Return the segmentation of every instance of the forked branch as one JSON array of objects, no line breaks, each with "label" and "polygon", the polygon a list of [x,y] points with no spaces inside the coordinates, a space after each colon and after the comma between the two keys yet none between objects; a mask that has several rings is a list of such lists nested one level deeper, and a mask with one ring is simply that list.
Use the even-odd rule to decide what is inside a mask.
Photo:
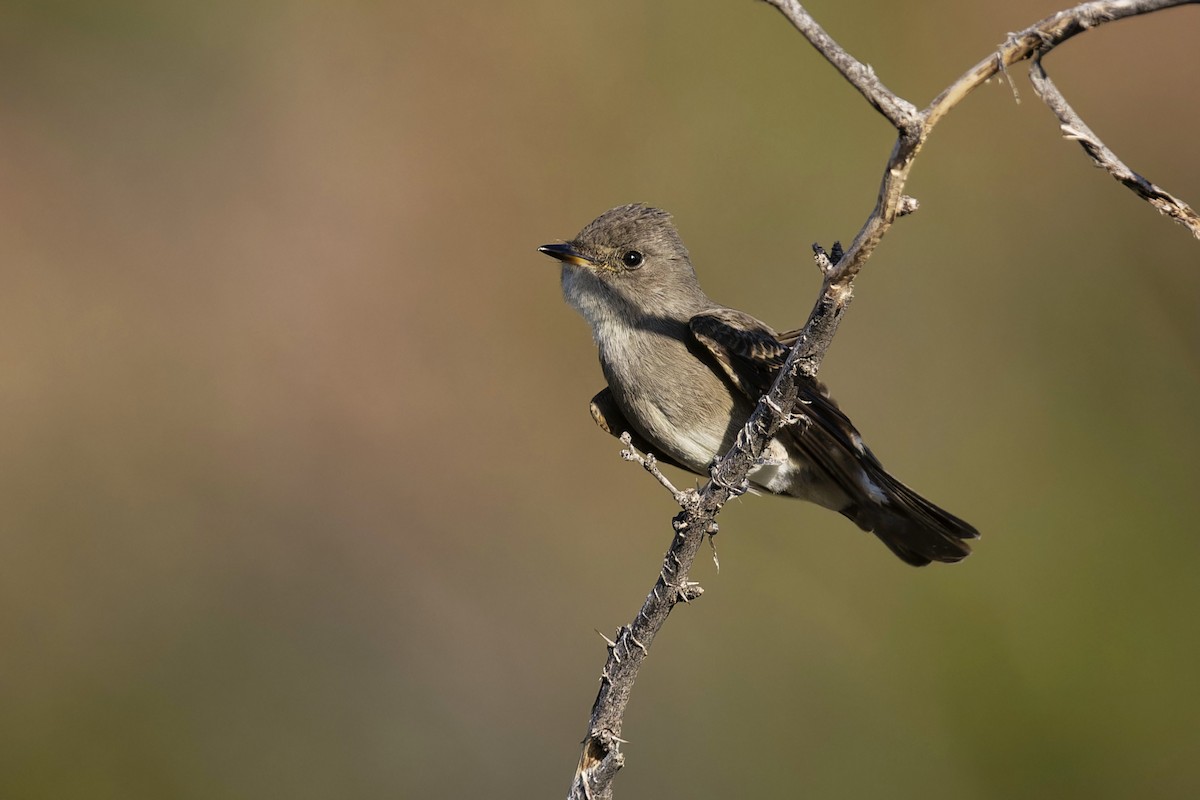
[{"label": "forked branch", "polygon": [[837,247],[830,256],[817,247],[816,260],[824,278],[821,293],[770,392],[763,397],[731,449],[712,466],[711,479],[700,491],[678,491],[658,472],[654,461],[628,449],[626,457],[639,462],[670,490],[683,510],[673,519],[674,534],[657,579],[632,623],[621,628],[610,645],[569,798],[601,800],[612,797],[612,780],[624,762],[620,735],[631,690],[653,639],[676,604],[697,599],[702,591],[688,576],[705,536],[716,532],[716,517],[727,500],[743,491],[749,474],[776,433],[785,425],[803,420],[803,410],[796,408],[797,382],[815,377],[852,296],[853,280],[895,220],[916,210],[916,201],[902,193],[914,161],[936,123],[976,88],[1017,62],[1034,58],[1033,73],[1038,93],[1059,117],[1064,134],[1080,142],[1089,155],[1124,184],[1200,236],[1194,210],[1127,168],[1083,123],[1045,75],[1040,59],[1057,45],[1078,34],[1108,22],[1200,0],[1098,0],[1057,13],[1011,36],[994,52],[983,59],[942,92],[922,111],[887,88],[871,67],[852,57],[817,24],[800,3],[789,0],[769,0],[805,37],[897,130],[898,138],[885,167],[875,207],[844,255]]}]

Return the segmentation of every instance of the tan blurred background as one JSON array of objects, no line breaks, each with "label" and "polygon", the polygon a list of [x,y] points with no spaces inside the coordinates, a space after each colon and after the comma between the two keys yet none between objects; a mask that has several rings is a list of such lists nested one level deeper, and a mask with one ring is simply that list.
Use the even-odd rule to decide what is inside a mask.
[{"label": "tan blurred background", "polygon": [[[785,328],[803,321],[819,286],[808,244],[850,239],[869,209],[893,134],[774,11],[757,2],[657,3],[9,2],[0,15],[0,798],[200,798],[557,797],[567,790],[605,650],[599,636],[630,619],[658,570],[673,504],[589,419],[585,404],[602,383],[586,325],[560,300],[556,265],[535,252],[620,202],[647,201],[673,210],[709,294]],[[1019,105],[1005,83],[987,85],[939,127],[908,185],[923,209],[897,226],[869,264],[823,374],[879,455],[900,477],[985,531],[976,555],[958,567],[911,570],[841,517],[785,500],[746,497],[722,515],[721,571],[699,564],[706,597],[672,617],[639,681],[625,729],[629,766],[617,779],[620,797],[1161,798],[1191,796],[1200,781],[1199,583],[1200,244],[1093,167],[1059,133],[1018,69]],[[1200,202],[1199,9],[1189,8],[1108,26],[1067,44],[1046,64],[1092,127],[1136,168],[1193,203]],[[812,4],[818,19],[897,90],[922,105],[1006,35],[1061,7],[1053,2],[940,2]]]}]

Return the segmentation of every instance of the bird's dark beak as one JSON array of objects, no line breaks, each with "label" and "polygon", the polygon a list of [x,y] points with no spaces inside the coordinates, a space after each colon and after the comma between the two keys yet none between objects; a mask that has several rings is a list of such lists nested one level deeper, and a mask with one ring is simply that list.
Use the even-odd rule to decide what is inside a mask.
[{"label": "bird's dark beak", "polygon": [[572,264],[577,266],[588,267],[594,265],[592,261],[578,252],[572,245],[568,243],[562,244],[550,244],[539,247],[538,251],[560,261]]}]

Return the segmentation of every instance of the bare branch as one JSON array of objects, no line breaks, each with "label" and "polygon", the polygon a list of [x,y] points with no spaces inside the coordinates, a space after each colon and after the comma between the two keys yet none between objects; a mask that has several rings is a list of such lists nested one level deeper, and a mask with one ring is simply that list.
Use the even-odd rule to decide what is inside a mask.
[{"label": "bare branch", "polygon": [[976,64],[934,99],[928,107],[914,118],[901,111],[907,102],[891,93],[869,68],[842,50],[795,0],[766,0],[785,16],[896,128],[899,135],[884,170],[875,208],[853,241],[839,267],[840,274],[835,282],[850,284],[896,218],[904,215],[903,189],[915,158],[935,125],[970,93],[992,77],[1019,61],[1042,56],[1067,39],[1105,23],[1170,7],[1196,3],[1200,0],[1100,0],[1081,4],[1050,16],[1009,37],[995,52]]},{"label": "bare branch", "polygon": [[1189,229],[1195,238],[1200,239],[1200,216],[1188,204],[1165,191],[1125,165],[1091,130],[1068,103],[1046,73],[1038,57],[1030,69],[1030,79],[1041,98],[1060,120],[1062,133],[1065,138],[1077,141],[1096,165],[1102,168],[1165,215],[1172,218]]},{"label": "bare branch", "polygon": [[654,639],[672,609],[679,602],[689,603],[702,595],[704,589],[688,579],[688,574],[716,512],[702,520],[699,512],[700,496],[694,491],[680,492],[684,508],[673,521],[676,533],[667,552],[658,577],[631,625],[621,627],[614,641],[610,640],[606,662],[600,678],[600,688],[593,705],[589,727],[568,796],[576,800],[611,798],[612,779],[625,761],[620,749],[623,718],[636,677]]},{"label": "bare branch", "polygon": [[[847,251],[835,247],[831,255],[817,247],[814,255],[823,277],[822,290],[779,375],[736,438],[734,446],[711,467],[710,479],[701,490],[678,490],[660,473],[652,456],[642,457],[626,439],[623,456],[640,464],[674,495],[682,510],[672,519],[675,533],[656,581],[630,626],[623,626],[612,640],[569,796],[576,800],[606,800],[612,796],[612,779],[624,764],[620,735],[625,711],[636,677],[652,642],[676,604],[697,599],[704,591],[687,577],[705,537],[716,532],[716,516],[728,500],[744,491],[750,473],[782,426],[804,420],[803,407],[797,408],[797,381],[815,378],[852,296],[853,280],[894,221],[917,210],[917,200],[902,193],[914,160],[935,124],[984,81],[1024,59],[1039,58],[1067,39],[1106,22],[1200,0],[1098,0],[1060,12],[1008,37],[1005,43],[950,85],[922,112],[889,90],[872,70],[840,47],[795,0],[769,0],[899,132],[885,168],[875,207]],[[1078,119],[1037,65],[1035,86],[1063,121],[1064,129],[1110,172],[1164,212],[1192,227],[1196,212],[1126,168]]]}]

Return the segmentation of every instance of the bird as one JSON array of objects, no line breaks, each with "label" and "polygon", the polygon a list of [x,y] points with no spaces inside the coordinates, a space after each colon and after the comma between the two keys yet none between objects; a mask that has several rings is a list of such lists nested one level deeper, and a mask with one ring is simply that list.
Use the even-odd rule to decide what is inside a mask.
[{"label": "bird", "polygon": [[[560,262],[563,297],[590,324],[606,384],[588,406],[595,423],[615,437],[626,433],[634,446],[673,466],[704,476],[718,457],[727,452],[762,396],[767,393],[800,332],[780,333],[747,313],[715,303],[703,290],[670,213],[641,203],[618,206],[600,215],[569,241],[539,246],[538,251]],[[967,542],[980,534],[970,524],[931,503],[887,472],[820,381],[800,377],[796,407],[806,422],[782,428],[747,478],[754,490],[806,500],[841,514],[882,541],[898,558],[913,566],[960,561],[972,552]]]}]

